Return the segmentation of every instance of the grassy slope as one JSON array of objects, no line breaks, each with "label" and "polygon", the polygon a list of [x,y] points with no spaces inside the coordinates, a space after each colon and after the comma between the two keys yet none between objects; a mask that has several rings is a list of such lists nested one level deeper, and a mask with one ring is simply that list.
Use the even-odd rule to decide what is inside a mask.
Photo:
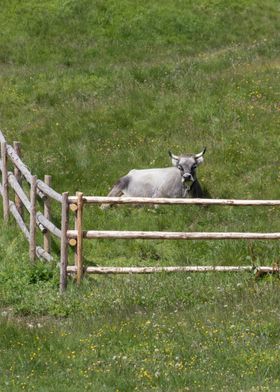
[{"label": "grassy slope", "polygon": [[[105,194],[114,181],[132,167],[153,167],[169,165],[167,150],[197,152],[206,144],[208,148],[204,166],[199,169],[199,176],[204,187],[212,197],[253,198],[279,198],[279,7],[277,1],[180,1],[70,1],[4,1],[1,11],[0,60],[0,103],[1,127],[9,140],[18,139],[23,143],[25,161],[40,178],[46,173],[52,174],[55,188],[60,192],[81,190],[88,194]],[[83,388],[102,390],[228,390],[279,390],[279,349],[277,345],[279,294],[279,282],[270,279],[256,283],[248,276],[174,276],[97,278],[87,280],[78,292],[71,284],[66,300],[57,297],[57,276],[51,269],[40,265],[31,269],[27,262],[27,247],[15,228],[3,228],[0,240],[2,259],[0,273],[0,304],[3,309],[0,353],[0,386],[6,390],[20,390],[28,387],[37,390],[76,390]],[[264,264],[279,263],[279,247],[278,243],[217,242],[202,243],[102,241],[87,243],[87,262],[113,265],[198,264]],[[154,212],[144,209],[114,209],[105,213],[93,208],[87,212],[86,227],[166,230],[226,230],[279,231],[279,213],[276,209],[228,208],[162,208]]]}]

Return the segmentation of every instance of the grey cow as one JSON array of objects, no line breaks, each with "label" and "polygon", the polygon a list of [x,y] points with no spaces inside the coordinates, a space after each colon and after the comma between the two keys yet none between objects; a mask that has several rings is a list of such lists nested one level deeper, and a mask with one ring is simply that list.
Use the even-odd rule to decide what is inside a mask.
[{"label": "grey cow", "polygon": [[[113,197],[125,196],[129,197],[176,198],[180,198],[191,197],[198,198],[202,197],[202,190],[196,175],[196,169],[204,160],[203,156],[206,150],[204,147],[203,151],[197,154],[190,154],[177,156],[168,151],[172,161],[173,167],[135,170],[137,169],[130,170],[128,174],[120,178],[110,191],[108,196]],[[110,207],[110,204],[104,204],[100,207],[104,208]]]}]

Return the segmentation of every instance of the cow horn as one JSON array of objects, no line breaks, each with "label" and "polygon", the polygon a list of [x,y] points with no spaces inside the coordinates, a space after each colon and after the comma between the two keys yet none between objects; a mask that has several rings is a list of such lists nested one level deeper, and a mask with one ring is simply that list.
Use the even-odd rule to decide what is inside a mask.
[{"label": "cow horn", "polygon": [[171,159],[178,160],[179,160],[179,157],[173,154],[172,153],[169,149],[168,153],[171,158]]},{"label": "cow horn", "polygon": [[194,158],[197,159],[202,157],[206,151],[206,147],[204,147],[203,151],[195,155]]}]

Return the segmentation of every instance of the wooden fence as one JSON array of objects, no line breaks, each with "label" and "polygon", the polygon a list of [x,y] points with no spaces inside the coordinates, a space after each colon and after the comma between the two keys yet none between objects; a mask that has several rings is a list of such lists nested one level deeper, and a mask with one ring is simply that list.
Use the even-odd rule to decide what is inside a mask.
[{"label": "wooden fence", "polygon": [[[202,272],[221,271],[225,272],[252,271],[253,266],[183,266],[161,267],[83,267],[83,240],[88,239],[150,239],[173,240],[226,240],[230,239],[263,240],[280,240],[280,232],[272,233],[218,232],[170,232],[148,231],[121,231],[83,230],[83,215],[85,204],[99,204],[108,203],[112,204],[185,205],[258,206],[280,206],[280,200],[240,200],[218,199],[188,199],[166,198],[132,198],[85,196],[80,191],[74,196],[69,196],[68,192],[60,194],[51,188],[51,176],[46,175],[43,182],[32,174],[21,159],[21,148],[19,142],[14,142],[12,146],[7,143],[2,132],[0,131],[1,152],[0,167],[2,177],[0,191],[3,201],[3,213],[4,221],[8,222],[10,214],[12,214],[29,243],[29,254],[31,262],[35,262],[37,257],[48,262],[52,261],[51,250],[51,234],[60,240],[60,293],[64,292],[67,287],[67,274],[76,274],[77,283],[79,284],[85,272],[99,274],[111,274],[169,272]],[[52,201],[58,202],[61,206],[61,227],[57,228],[51,220],[51,209]],[[68,254],[69,246],[75,247],[75,266],[68,265]],[[279,266],[272,267],[257,267],[257,273],[279,272]],[[43,234],[43,247],[36,245],[36,230],[40,230]],[[72,231],[69,226],[69,215],[72,210],[75,216],[75,227]],[[38,211],[36,202],[37,198],[42,199],[44,206],[44,212]],[[29,185],[29,198],[24,189],[23,180]],[[24,207],[28,214],[29,218],[26,224],[24,217]],[[9,164],[13,166],[13,170],[9,172]]]},{"label": "wooden fence", "polygon": [[[50,200],[52,199],[62,203],[62,196],[50,187],[51,177],[45,175],[45,183],[33,175],[22,161],[20,157],[21,153],[20,142],[14,142],[12,146],[7,143],[2,132],[0,130],[1,155],[0,164],[0,168],[2,175],[2,179],[0,187],[0,191],[3,201],[3,217],[6,224],[9,220],[10,214],[13,215],[18,225],[29,242],[29,250],[30,260],[34,262],[37,257],[47,261],[52,261],[51,250],[50,233],[61,239],[61,230],[54,225],[51,221],[51,207]],[[44,247],[36,246],[36,227],[42,232],[44,237]],[[44,212],[37,211],[36,200],[38,196],[44,202]],[[23,180],[28,184],[30,189],[28,195],[24,189]],[[29,218],[27,224],[24,219],[24,208],[28,212]],[[9,164],[12,164],[12,171],[9,170]],[[13,191],[14,197],[11,196]]]}]

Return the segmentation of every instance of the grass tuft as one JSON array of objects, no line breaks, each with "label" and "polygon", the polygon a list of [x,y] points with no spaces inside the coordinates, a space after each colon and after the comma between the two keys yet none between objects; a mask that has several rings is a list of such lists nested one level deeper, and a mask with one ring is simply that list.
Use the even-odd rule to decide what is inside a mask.
[{"label": "grass tuft", "polygon": [[[0,17],[0,104],[1,126],[9,142],[21,140],[24,161],[39,178],[51,173],[54,187],[59,192],[68,191],[73,195],[77,190],[89,195],[106,195],[113,184],[131,169],[170,166],[168,151],[194,153],[206,146],[205,164],[197,170],[206,197],[220,198],[279,199],[279,5],[276,0],[232,1],[135,1],[66,0],[33,1],[2,0]],[[161,274],[150,276],[95,276],[84,279],[80,288],[70,278],[66,296],[60,297],[58,292],[59,243],[53,242],[55,265],[28,264],[28,246],[15,225],[1,226],[0,243],[0,391],[75,391],[242,391],[259,392],[280,390],[279,357],[279,276],[266,276],[256,281],[251,274]],[[100,240],[85,243],[86,264],[115,266],[178,265],[279,265],[279,243],[264,241],[113,241]],[[158,209],[121,207],[103,211],[95,207],[86,207],[85,224],[87,229],[115,229],[181,231],[279,231],[279,210],[275,208],[229,207],[162,207]],[[53,206],[54,221],[59,225],[59,206]]]}]

